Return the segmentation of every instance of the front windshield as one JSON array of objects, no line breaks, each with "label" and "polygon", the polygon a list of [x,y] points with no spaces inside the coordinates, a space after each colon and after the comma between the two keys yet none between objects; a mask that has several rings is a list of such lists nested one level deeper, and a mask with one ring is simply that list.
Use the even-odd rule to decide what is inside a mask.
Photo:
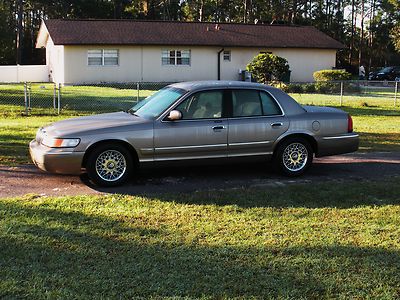
[{"label": "front windshield", "polygon": [[129,112],[141,117],[146,118],[155,118],[159,116],[163,112],[172,104],[186,92],[181,89],[170,87],[165,87],[152,95],[143,100],[139,102],[133,107],[129,111]]}]

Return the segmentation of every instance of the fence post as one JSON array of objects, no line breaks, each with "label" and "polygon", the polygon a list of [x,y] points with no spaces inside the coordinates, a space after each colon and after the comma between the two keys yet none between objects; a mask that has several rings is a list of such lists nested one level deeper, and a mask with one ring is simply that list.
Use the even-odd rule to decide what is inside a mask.
[{"label": "fence post", "polygon": [[340,106],[342,106],[343,102],[343,81],[341,81],[340,84]]},{"label": "fence post", "polygon": [[59,83],[58,86],[58,102],[57,113],[59,116],[61,109],[61,83]]},{"label": "fence post", "polygon": [[57,90],[57,86],[55,82],[53,85],[53,108],[55,111],[57,107],[56,106],[56,100],[57,94],[56,96]]},{"label": "fence post", "polygon": [[28,96],[28,110],[31,111],[31,84],[30,82],[27,88]]},{"label": "fence post", "polygon": [[27,84],[28,83],[24,82],[24,102],[25,110],[25,114],[28,115],[28,106],[27,91]]},{"label": "fence post", "polygon": [[137,101],[136,101],[138,104],[139,100],[140,88],[140,84],[141,83],[137,82]]},{"label": "fence post", "polygon": [[400,82],[396,81],[395,84],[395,88],[394,103],[394,107],[398,106],[397,105],[397,99],[398,87],[398,83]]}]

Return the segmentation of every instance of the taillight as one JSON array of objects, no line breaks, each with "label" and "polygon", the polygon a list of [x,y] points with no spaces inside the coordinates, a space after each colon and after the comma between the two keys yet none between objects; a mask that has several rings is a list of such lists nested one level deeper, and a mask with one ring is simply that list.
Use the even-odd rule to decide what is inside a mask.
[{"label": "taillight", "polygon": [[351,116],[349,114],[348,117],[348,133],[354,132],[353,131],[353,121]]}]

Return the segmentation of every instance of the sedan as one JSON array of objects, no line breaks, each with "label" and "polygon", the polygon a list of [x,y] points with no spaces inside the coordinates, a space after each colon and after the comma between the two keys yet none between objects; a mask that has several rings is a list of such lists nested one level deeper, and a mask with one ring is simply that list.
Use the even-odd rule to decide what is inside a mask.
[{"label": "sedan", "polygon": [[374,80],[381,81],[385,80],[390,81],[397,81],[397,78],[400,77],[400,66],[393,66],[389,67],[386,67],[376,72],[371,72],[369,75],[369,80]]},{"label": "sedan", "polygon": [[205,81],[203,82],[186,82],[169,85],[125,111],[68,119],[51,124],[39,129],[35,138],[30,144],[31,157],[36,166],[45,171],[62,174],[78,174],[86,172],[93,183],[103,186],[115,186],[123,183],[142,166],[182,163],[186,164],[215,162],[254,161],[273,161],[272,165],[283,174],[289,176],[297,176],[303,174],[310,166],[314,156],[318,157],[351,152],[358,150],[359,137],[353,130],[352,117],[342,110],[327,107],[303,106],[281,90],[267,85],[245,82]]}]

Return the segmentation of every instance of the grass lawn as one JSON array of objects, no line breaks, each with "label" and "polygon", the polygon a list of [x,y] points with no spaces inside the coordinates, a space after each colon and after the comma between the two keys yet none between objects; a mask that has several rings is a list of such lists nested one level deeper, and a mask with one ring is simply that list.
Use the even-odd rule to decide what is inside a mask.
[{"label": "grass lawn", "polygon": [[[84,114],[107,112],[127,109],[133,106],[137,101],[145,98],[166,85],[165,83],[155,83],[153,84],[142,84],[140,91],[138,93],[136,84],[98,84],[97,86],[71,85],[62,86],[60,102],[63,115],[73,115],[77,112]],[[31,109],[30,113],[34,115],[45,115],[54,114],[58,111],[53,106],[57,106],[58,98],[54,91],[54,84],[50,83],[43,83],[39,84],[31,84],[30,94],[31,96]],[[12,115],[16,113],[24,112],[24,84],[0,84],[0,112],[4,115]]]},{"label": "grass lawn", "polygon": [[400,177],[378,182],[331,182],[309,185],[291,185],[281,188],[203,192],[188,194],[171,194],[152,198],[116,195],[65,197],[60,198],[32,196],[0,200],[0,298],[46,299],[50,298],[81,299],[132,298],[136,296],[160,298],[168,297],[222,298],[226,297],[300,299],[399,299],[400,292]]}]

